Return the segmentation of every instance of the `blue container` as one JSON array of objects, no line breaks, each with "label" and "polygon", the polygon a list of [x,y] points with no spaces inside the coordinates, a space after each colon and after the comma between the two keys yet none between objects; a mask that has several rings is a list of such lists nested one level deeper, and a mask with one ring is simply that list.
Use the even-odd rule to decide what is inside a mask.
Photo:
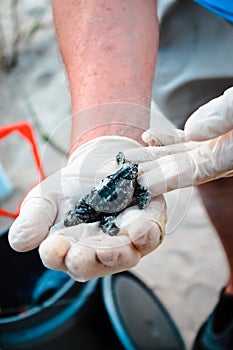
[{"label": "blue container", "polygon": [[103,349],[107,348],[122,349],[124,347],[116,347],[115,343],[116,335],[108,320],[100,316],[102,308],[100,286],[97,279],[84,283],[76,282],[63,273],[45,269],[41,263],[37,250],[26,253],[18,253],[13,251],[8,244],[7,234],[6,232],[0,236],[0,274],[1,278],[0,299],[1,304],[0,325],[0,350],[17,349],[44,350]]},{"label": "blue container", "polygon": [[9,197],[12,192],[13,188],[8,176],[7,175],[3,167],[0,162],[0,201],[1,201]]},{"label": "blue container", "polygon": [[185,345],[180,333],[174,322],[163,305],[150,288],[137,277],[129,272],[122,273],[106,277],[102,281],[103,288],[102,288],[104,304],[113,327],[120,341],[124,345],[124,349],[131,350],[185,350]]},{"label": "blue container", "polygon": [[1,279],[0,298],[1,307],[0,318],[0,350],[16,349],[43,350],[152,350],[184,350],[184,343],[177,328],[162,304],[150,289],[134,275],[128,272],[117,274],[100,279],[95,279],[85,283],[75,282],[64,273],[45,269],[41,263],[37,250],[26,253],[18,253],[13,251],[8,244],[7,232],[0,234],[0,275]]}]

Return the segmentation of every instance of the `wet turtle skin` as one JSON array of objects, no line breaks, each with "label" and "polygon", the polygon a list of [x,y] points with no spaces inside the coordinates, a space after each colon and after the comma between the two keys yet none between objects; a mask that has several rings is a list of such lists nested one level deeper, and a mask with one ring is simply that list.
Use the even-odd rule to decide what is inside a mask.
[{"label": "wet turtle skin", "polygon": [[74,208],[67,213],[64,222],[65,227],[77,225],[83,223],[100,222],[100,226],[104,232],[110,235],[116,235],[119,231],[119,230],[114,221],[117,215],[123,211],[126,208],[133,205],[137,205],[141,210],[149,203],[151,198],[149,191],[141,187],[137,182],[138,170],[138,164],[133,162],[125,163],[124,153],[119,152],[115,159],[120,167],[116,172],[108,176],[102,180],[94,187],[92,189],[89,194],[81,198]]}]

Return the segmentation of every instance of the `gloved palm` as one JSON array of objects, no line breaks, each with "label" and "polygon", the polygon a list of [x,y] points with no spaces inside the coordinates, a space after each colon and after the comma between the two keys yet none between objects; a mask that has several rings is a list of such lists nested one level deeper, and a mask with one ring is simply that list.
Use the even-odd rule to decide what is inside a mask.
[{"label": "gloved palm", "polygon": [[166,130],[158,129],[148,130],[144,133],[142,138],[150,147],[143,148],[126,152],[126,158],[131,161],[139,162],[142,174],[139,178],[139,182],[142,186],[147,185],[153,196],[172,190],[189,186],[202,184],[215,179],[233,175],[233,88],[229,88],[222,96],[211,101],[197,110],[188,120],[185,126],[184,133],[180,130]]},{"label": "gloved palm", "polygon": [[120,137],[102,137],[89,142],[77,149],[72,155],[66,167],[49,177],[29,193],[22,204],[20,214],[11,227],[9,235],[9,240],[12,247],[19,251],[26,251],[40,246],[39,251],[43,264],[49,268],[66,271],[70,276],[77,280],[82,281],[131,268],[136,265],[142,256],[150,252],[158,246],[162,239],[164,229],[166,206],[162,196],[152,200],[150,204],[144,209],[139,209],[135,206],[125,209],[116,219],[116,223],[120,230],[119,235],[113,236],[104,233],[97,223],[83,223],[75,226],[65,227],[61,224],[64,220],[66,212],[73,207],[81,197],[88,193],[99,180],[116,171],[115,157],[119,150],[124,151],[133,147],[140,147],[137,143],[128,138]]}]

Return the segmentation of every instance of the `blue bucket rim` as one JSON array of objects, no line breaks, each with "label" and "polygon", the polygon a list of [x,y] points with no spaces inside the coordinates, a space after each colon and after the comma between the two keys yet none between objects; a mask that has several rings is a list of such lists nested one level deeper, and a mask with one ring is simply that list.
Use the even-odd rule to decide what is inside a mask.
[{"label": "blue bucket rim", "polygon": [[55,329],[63,325],[67,321],[79,310],[83,307],[88,300],[91,295],[95,290],[99,279],[94,279],[84,283],[83,287],[78,295],[70,304],[67,308],[59,313],[53,317],[41,323],[23,330],[19,330],[11,332],[6,333],[0,336],[0,342],[10,345],[30,342],[49,333]]},{"label": "blue bucket rim", "polygon": [[45,301],[40,305],[33,306],[24,312],[23,313],[5,317],[0,316],[0,325],[2,324],[6,324],[14,322],[20,322],[37,314],[53,305],[56,301],[57,301],[74,285],[75,281],[71,279],[70,279],[56,292],[49,299]]},{"label": "blue bucket rim", "polygon": [[[74,285],[78,283],[82,284],[82,287],[79,294],[78,293],[78,298],[82,298],[77,305],[78,308],[83,305],[87,295],[89,295],[95,289],[98,279],[94,279],[90,281],[84,283],[75,281],[70,277],[68,281],[57,291],[50,297],[39,305],[33,306],[21,314],[18,314],[10,316],[2,317],[0,314],[0,324],[8,324],[14,322],[20,322],[35,315],[52,306],[64,296],[72,287]],[[9,233],[9,228],[1,232],[0,233],[0,237]],[[45,266],[45,271],[48,270]]]},{"label": "blue bucket rim", "polygon": [[103,300],[113,328],[120,341],[126,350],[137,350],[133,342],[132,337],[128,333],[121,318],[118,307],[116,304],[115,296],[113,292],[113,286],[114,280],[118,278],[123,275],[127,278],[130,278],[137,282],[152,298],[159,308],[160,308],[177,338],[180,345],[180,350],[185,350],[185,343],[179,330],[176,324],[170,315],[167,309],[156,295],[151,288],[150,288],[138,277],[133,273],[129,271],[125,271],[113,275],[107,276],[102,279],[102,286]]},{"label": "blue bucket rim", "polygon": [[[73,300],[68,307],[63,310],[56,315],[49,319],[37,325],[30,327],[22,332],[22,330],[19,330],[11,332],[11,331],[4,334],[0,334],[0,341],[6,344],[18,344],[32,341],[51,332],[56,328],[64,324],[68,320],[79,310],[83,307],[91,295],[95,290],[98,284],[99,278],[94,279],[84,283],[75,281],[71,278],[65,283],[63,287],[59,289],[56,293],[45,301],[39,306],[36,306],[29,309],[22,314],[15,315],[6,317],[0,317],[0,325],[8,325],[14,322],[21,322],[29,318],[38,314],[42,311],[50,307],[64,295],[71,287],[77,283],[81,283],[83,285],[78,294]],[[3,235],[8,234],[9,228],[0,232],[0,237]]]},{"label": "blue bucket rim", "polygon": [[[21,321],[31,317],[39,313],[45,309],[48,308],[61,298],[74,284],[77,281],[75,281],[70,278],[56,293],[45,301],[40,305],[33,306],[31,307],[23,313],[19,315],[19,314],[3,317],[0,314],[0,325],[3,324],[7,324],[13,322],[21,322]],[[9,233],[9,227],[1,232],[0,233],[0,237]],[[46,272],[46,267],[45,270]]]}]

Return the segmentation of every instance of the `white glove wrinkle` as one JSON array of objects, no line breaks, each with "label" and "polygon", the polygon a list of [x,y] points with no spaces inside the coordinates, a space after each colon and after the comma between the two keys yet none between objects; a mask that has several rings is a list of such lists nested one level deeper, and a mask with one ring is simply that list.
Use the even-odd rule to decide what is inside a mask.
[{"label": "white glove wrinkle", "polygon": [[183,130],[175,129],[153,128],[155,129],[149,129],[142,134],[142,140],[150,146],[159,146],[183,143],[185,142],[185,135]]},{"label": "white glove wrinkle", "polygon": [[184,131],[187,139],[197,141],[203,141],[211,139],[228,132],[233,129],[233,87],[225,91],[223,95],[212,100],[206,104],[202,106],[190,116],[185,125]]}]

